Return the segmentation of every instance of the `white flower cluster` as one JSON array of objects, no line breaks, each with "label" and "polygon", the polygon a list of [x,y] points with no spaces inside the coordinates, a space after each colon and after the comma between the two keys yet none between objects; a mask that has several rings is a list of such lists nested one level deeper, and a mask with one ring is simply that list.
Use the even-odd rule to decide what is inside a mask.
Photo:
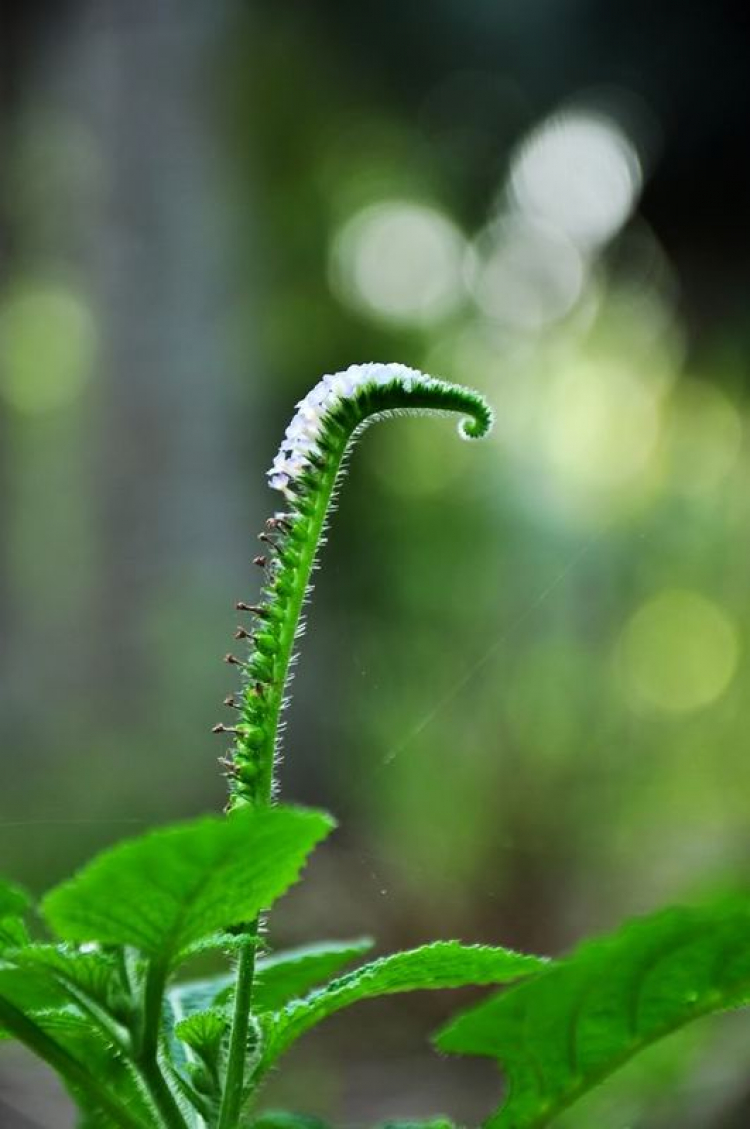
[{"label": "white flower cluster", "polygon": [[297,410],[287,429],[279,450],[268,473],[269,486],[286,494],[291,483],[308,467],[310,457],[319,453],[318,442],[324,429],[324,417],[343,400],[355,397],[367,385],[384,385],[396,382],[406,390],[410,390],[417,385],[434,387],[443,386],[443,382],[400,364],[369,363],[352,366],[341,372],[323,377],[297,405]]}]

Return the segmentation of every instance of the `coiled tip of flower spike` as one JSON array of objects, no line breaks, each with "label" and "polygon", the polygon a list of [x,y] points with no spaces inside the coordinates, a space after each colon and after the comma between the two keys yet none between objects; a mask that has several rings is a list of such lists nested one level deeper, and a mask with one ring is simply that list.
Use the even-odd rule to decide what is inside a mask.
[{"label": "coiled tip of flower spike", "polygon": [[484,438],[492,429],[494,422],[494,414],[485,400],[477,395],[473,414],[461,420],[458,426],[459,435],[465,440],[474,440]]}]

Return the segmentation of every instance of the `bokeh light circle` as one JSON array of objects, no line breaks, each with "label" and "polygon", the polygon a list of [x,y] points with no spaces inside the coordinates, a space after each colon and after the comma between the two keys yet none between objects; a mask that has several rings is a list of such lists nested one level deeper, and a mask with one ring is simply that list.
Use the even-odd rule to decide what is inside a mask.
[{"label": "bokeh light circle", "polygon": [[486,316],[510,328],[534,331],[560,319],[571,311],[581,294],[585,280],[585,267],[580,253],[570,240],[556,230],[518,215],[512,215],[500,219],[490,226],[478,241],[476,251],[476,264],[471,272],[472,289],[478,305]]},{"label": "bokeh light circle", "polygon": [[561,367],[552,379],[542,425],[544,446],[554,471],[568,487],[596,493],[623,486],[645,469],[655,448],[660,426],[660,406],[658,392],[637,372],[621,361],[603,357],[599,360],[579,356]]},{"label": "bokeh light circle", "polygon": [[619,667],[627,697],[636,708],[644,707],[674,713],[686,712],[710,705],[725,691],[736,671],[740,650],[738,630],[726,612],[715,603],[695,591],[667,588],[642,605],[628,622],[620,640],[618,650]]},{"label": "bokeh light circle", "polygon": [[462,301],[464,294],[462,266],[466,252],[466,241],[456,225],[440,210],[429,205],[405,200],[388,200],[362,209],[347,221],[335,237],[331,254],[331,284],[341,301],[382,320],[405,323],[430,324],[440,320]]},{"label": "bokeh light circle", "polygon": [[574,241],[586,247],[595,248],[612,238],[630,215],[640,190],[642,175],[638,154],[630,140],[617,123],[606,115],[592,111],[568,110],[557,114],[539,125],[520,146],[512,164],[510,182],[512,199],[522,212],[545,220]]}]

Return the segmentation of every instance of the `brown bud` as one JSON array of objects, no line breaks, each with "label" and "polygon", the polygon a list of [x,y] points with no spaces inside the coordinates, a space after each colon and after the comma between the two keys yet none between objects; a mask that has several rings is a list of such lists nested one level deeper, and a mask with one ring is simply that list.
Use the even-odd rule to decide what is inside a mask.
[{"label": "brown bud", "polygon": [[241,601],[236,604],[236,609],[242,611],[246,611],[262,618],[267,618],[268,612],[266,608],[261,605],[252,605]]}]

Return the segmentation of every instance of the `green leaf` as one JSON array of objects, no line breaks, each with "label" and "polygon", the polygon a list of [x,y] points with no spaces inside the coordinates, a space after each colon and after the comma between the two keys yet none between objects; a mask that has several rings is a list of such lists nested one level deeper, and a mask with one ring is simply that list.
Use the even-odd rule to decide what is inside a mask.
[{"label": "green leaf", "polygon": [[258,959],[253,997],[253,1007],[259,1010],[275,1010],[326,980],[344,966],[362,956],[372,948],[374,942],[369,938],[361,938],[348,941],[328,941],[279,951]]},{"label": "green leaf", "polygon": [[95,1111],[86,1111],[78,1113],[79,1118],[76,1124],[76,1129],[119,1129],[118,1123],[112,1120],[111,1116],[103,1112],[94,1110]]},{"label": "green leaf", "polygon": [[185,962],[194,957],[201,956],[208,953],[220,952],[228,955],[238,952],[247,947],[248,943],[247,934],[240,932],[234,933],[223,931],[213,932],[192,943],[181,950],[178,958],[180,963]]},{"label": "green leaf", "polygon": [[0,972],[0,991],[27,1015],[38,1015],[51,1009],[66,1010],[71,1014],[84,1013],[86,1024],[104,1034],[108,1041],[123,1047],[127,1046],[129,1038],[126,1028],[130,1009],[119,975],[118,967],[113,957],[99,952],[82,953],[68,947],[37,944],[27,946],[11,954],[4,974]]},{"label": "green leaf", "polygon": [[314,1116],[290,1113],[285,1111],[270,1110],[261,1114],[250,1122],[250,1129],[329,1129],[328,1123]]},{"label": "green leaf", "polygon": [[0,953],[4,954],[9,950],[16,950],[28,944],[29,940],[28,932],[22,918],[14,916],[0,918]]},{"label": "green leaf", "polygon": [[28,969],[41,976],[45,976],[60,987],[78,991],[107,1008],[111,1007],[119,982],[117,963],[111,955],[97,951],[85,952],[64,945],[32,944],[12,955],[17,967]]},{"label": "green leaf", "polygon": [[210,817],[156,831],[104,851],[72,879],[48,893],[42,906],[47,921],[62,939],[75,942],[92,941],[133,946],[168,965],[175,963],[181,951],[211,933],[253,919],[295,882],[310,850],[332,829],[333,821],[323,813],[285,807],[258,809],[244,808],[225,818]]},{"label": "green leaf", "polygon": [[94,1124],[117,1126],[121,1129],[146,1129],[152,1122],[131,1064],[79,1014],[73,1008],[58,1008],[31,1016],[22,1010],[6,991],[7,983],[0,992],[0,1021],[6,1028],[60,1075],[78,1104],[100,1118]]},{"label": "green leaf", "polygon": [[465,946],[456,941],[440,942],[381,958],[333,981],[327,986],[289,1004],[270,1019],[267,1025],[267,1041],[261,1072],[308,1029],[335,1012],[366,998],[415,990],[505,983],[533,973],[546,966],[542,959],[516,953],[507,949],[484,946]]},{"label": "green leaf", "polygon": [[32,902],[30,895],[20,887],[3,879],[0,879],[0,918],[11,917],[19,917],[25,914]]},{"label": "green leaf", "polygon": [[187,981],[171,988],[167,994],[175,1018],[175,1022],[179,1022],[201,1010],[207,1009],[224,1000],[224,994],[233,988],[235,977],[233,973],[223,973],[209,977]]},{"label": "green leaf", "polygon": [[[4,1000],[30,1018],[34,1018],[38,1023],[43,1019],[54,1023],[56,1018],[65,1022],[69,1014],[69,1006],[68,1002],[60,1003],[55,1006],[48,1002],[46,996],[33,989],[29,991],[23,982],[19,985],[12,986],[6,992],[2,984],[2,974],[0,974],[0,1009]],[[0,1020],[0,1041],[4,1042],[15,1038],[14,1034]]]},{"label": "green leaf", "polygon": [[423,1121],[406,1120],[402,1121],[389,1121],[380,1124],[376,1129],[454,1129],[454,1125],[449,1119],[442,1117],[438,1117]]},{"label": "green leaf", "polygon": [[[257,958],[253,996],[254,1010],[274,1010],[282,1006],[292,998],[302,994],[328,978],[346,964],[365,954],[374,944],[368,937],[346,941],[328,941],[279,951]],[[213,1005],[224,1004],[231,999],[235,978],[234,973],[220,973],[213,976],[190,980],[174,985],[168,992],[176,1016],[185,1017]]]},{"label": "green leaf", "polygon": [[75,1129],[117,1129],[116,1124],[106,1114],[99,1112],[83,1112],[79,1114]]},{"label": "green leaf", "polygon": [[699,1017],[745,1004],[750,997],[750,899],[743,896],[703,909],[673,909],[633,921],[610,936],[584,943],[573,955],[533,979],[460,1015],[440,1032],[435,1041],[441,1051],[493,1057],[501,1063],[508,1077],[508,1100],[486,1124],[494,1129],[542,1129],[569,1105],[646,1046]]},{"label": "green leaf", "polygon": [[0,953],[4,954],[7,950],[20,948],[28,943],[29,939],[28,933],[22,918],[31,904],[31,898],[24,890],[4,880],[0,880]]},{"label": "green leaf", "polygon": [[176,1024],[174,1032],[179,1039],[204,1058],[210,1060],[217,1054],[221,1041],[228,1028],[229,1018],[226,1013],[217,1008],[198,1012]]},{"label": "green leaf", "polygon": [[27,1014],[33,1014],[56,1008],[62,1008],[68,1005],[70,1001],[67,995],[61,988],[49,983],[48,978],[32,970],[21,969],[6,962],[0,965],[0,997],[4,998],[21,1011]]}]

